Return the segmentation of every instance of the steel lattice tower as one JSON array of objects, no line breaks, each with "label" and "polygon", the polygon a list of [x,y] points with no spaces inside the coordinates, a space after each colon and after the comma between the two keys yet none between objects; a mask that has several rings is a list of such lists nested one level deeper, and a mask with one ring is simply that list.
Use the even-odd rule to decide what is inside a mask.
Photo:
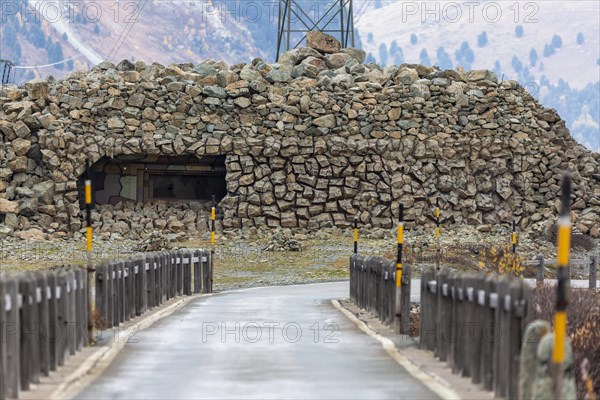
[{"label": "steel lattice tower", "polygon": [[[279,0],[277,51],[276,61],[283,52],[299,47],[306,39],[307,33],[312,30],[319,30],[335,37],[341,42],[342,48],[349,47],[354,47],[354,15],[353,0],[335,0],[331,3],[322,1],[307,2],[306,0]],[[319,5],[323,4],[324,8],[318,7],[316,11],[313,5]]]}]

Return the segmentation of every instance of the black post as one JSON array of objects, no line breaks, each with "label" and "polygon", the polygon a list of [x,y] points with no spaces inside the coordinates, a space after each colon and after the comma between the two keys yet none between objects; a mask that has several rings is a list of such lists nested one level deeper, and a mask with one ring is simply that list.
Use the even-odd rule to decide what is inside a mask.
[{"label": "black post", "polygon": [[358,254],[358,218],[356,215],[354,218],[354,254]]},{"label": "black post", "polygon": [[88,343],[90,346],[94,344],[95,326],[95,306],[96,302],[95,287],[95,269],[93,265],[92,254],[93,239],[92,220],[91,210],[92,202],[92,184],[89,160],[86,160],[85,181],[85,196],[86,218],[86,242],[87,264],[87,277],[88,281],[87,290],[88,314]]},{"label": "black post", "polygon": [[513,219],[512,226],[512,234],[511,238],[512,244],[512,250],[513,254],[516,254],[517,242],[516,223],[515,219],[514,221]]},{"label": "black post", "polygon": [[564,174],[562,183],[561,206],[561,210],[558,222],[557,249],[557,276],[558,280],[557,291],[557,297],[554,318],[554,343],[552,355],[552,363],[551,368],[553,379],[555,399],[562,398],[563,374],[563,365],[565,361],[566,345],[567,315],[569,280],[570,245],[571,237],[570,204],[570,198],[572,189],[571,178],[570,174]]}]

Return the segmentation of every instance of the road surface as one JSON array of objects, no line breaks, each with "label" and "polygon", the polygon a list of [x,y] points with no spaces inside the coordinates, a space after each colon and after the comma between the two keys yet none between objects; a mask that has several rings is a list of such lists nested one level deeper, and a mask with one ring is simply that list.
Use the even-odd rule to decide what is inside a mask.
[{"label": "road surface", "polygon": [[233,398],[372,399],[438,399],[436,395],[392,359],[377,340],[364,333],[331,304],[330,300],[348,297],[348,282],[253,289],[220,294],[196,300],[132,338],[135,343],[128,343],[109,367],[94,382],[78,395],[78,399],[172,399],[195,398],[229,399]]}]

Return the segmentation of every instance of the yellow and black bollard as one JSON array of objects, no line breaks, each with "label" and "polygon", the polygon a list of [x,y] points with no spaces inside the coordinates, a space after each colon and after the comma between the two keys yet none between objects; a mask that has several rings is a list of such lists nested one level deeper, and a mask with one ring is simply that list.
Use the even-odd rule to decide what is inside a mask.
[{"label": "yellow and black bollard", "polygon": [[570,211],[571,179],[570,175],[564,174],[562,184],[561,209],[558,224],[557,247],[557,277],[558,281],[557,290],[557,297],[554,318],[554,341],[552,357],[555,399],[562,399],[563,364],[565,359],[567,320],[568,293],[569,289],[569,279],[568,275],[569,271],[571,232]]},{"label": "yellow and black bollard", "polygon": [[398,334],[401,331],[402,319],[402,294],[401,287],[402,283],[403,267],[402,252],[403,254],[404,225],[404,206],[401,202],[399,206],[399,219],[397,233],[397,249],[396,272],[395,276],[396,290],[395,308],[396,320],[395,329]]},{"label": "yellow and black bollard", "polygon": [[439,271],[440,267],[441,249],[440,245],[441,233],[441,224],[440,220],[441,216],[441,212],[439,202],[439,197],[436,201],[435,220],[436,226],[435,230],[436,244],[436,270]]},{"label": "yellow and black bollard", "polygon": [[353,231],[354,237],[354,254],[358,254],[358,239],[359,235],[358,226],[358,218],[356,215],[354,218],[354,233]]},{"label": "yellow and black bollard", "polygon": [[404,205],[400,203],[399,214],[399,220],[397,234],[397,251],[396,274],[396,286],[398,289],[401,285],[402,273],[403,269],[402,258],[403,249],[404,227]]},{"label": "yellow and black bollard", "polygon": [[86,162],[86,168],[84,186],[85,184],[85,193],[84,193],[86,213],[86,244],[87,266],[88,290],[88,343],[91,347],[95,342],[95,306],[96,302],[95,273],[95,269],[93,265],[92,253],[93,247],[93,239],[92,216],[91,210],[92,204],[92,183],[89,162]]},{"label": "yellow and black bollard", "polygon": [[512,233],[511,237],[512,247],[512,253],[516,255],[517,243],[516,222],[515,219],[514,221],[513,219],[512,226]]},{"label": "yellow and black bollard", "polygon": [[215,229],[216,209],[216,202],[215,195],[212,196],[211,218],[211,243],[212,251],[214,254],[215,244]]}]

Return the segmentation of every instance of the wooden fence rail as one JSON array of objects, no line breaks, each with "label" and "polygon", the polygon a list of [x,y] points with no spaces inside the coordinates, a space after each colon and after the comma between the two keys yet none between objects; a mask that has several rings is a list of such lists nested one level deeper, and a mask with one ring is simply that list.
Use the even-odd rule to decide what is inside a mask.
[{"label": "wooden fence rail", "polygon": [[383,258],[353,254],[350,259],[350,298],[353,303],[360,307],[376,314],[379,320],[391,327],[395,327],[396,318],[400,318],[400,333],[408,334],[409,324],[411,269],[409,265],[404,266],[401,285],[401,309],[397,311],[395,302],[397,289],[395,281],[396,263]]},{"label": "wooden fence rail", "polygon": [[421,301],[420,344],[421,348],[433,351],[435,356],[446,363],[456,373],[466,377],[471,377],[473,383],[480,384],[487,390],[494,390],[496,397],[518,398],[519,362],[523,334],[531,314],[530,309],[531,288],[523,279],[511,276],[490,275],[474,272],[464,272],[446,269],[442,269],[438,272],[432,269],[427,269],[422,272],[421,283]]},{"label": "wooden fence rail", "polygon": [[[0,398],[18,398],[20,391],[28,390],[31,384],[39,383],[41,376],[47,376],[64,364],[67,358],[83,348],[88,341],[87,273],[82,267],[70,267],[57,270],[46,270],[12,275],[0,274]],[[104,263],[96,267],[96,309],[98,313],[96,320],[103,329],[113,328],[177,296],[212,292],[212,255],[210,251],[197,250],[153,253],[127,260]]]},{"label": "wooden fence rail", "polygon": [[[572,259],[569,263],[569,270],[568,275],[570,280],[571,276],[571,267],[576,266],[588,266],[589,272],[589,288],[597,288],[597,272],[600,259],[600,255],[591,255],[587,258],[581,259]],[[536,260],[527,260],[522,264],[536,267],[536,279],[537,283],[544,283],[544,275],[546,268],[550,262],[554,262],[556,260],[547,260],[543,255],[539,255]]]}]

